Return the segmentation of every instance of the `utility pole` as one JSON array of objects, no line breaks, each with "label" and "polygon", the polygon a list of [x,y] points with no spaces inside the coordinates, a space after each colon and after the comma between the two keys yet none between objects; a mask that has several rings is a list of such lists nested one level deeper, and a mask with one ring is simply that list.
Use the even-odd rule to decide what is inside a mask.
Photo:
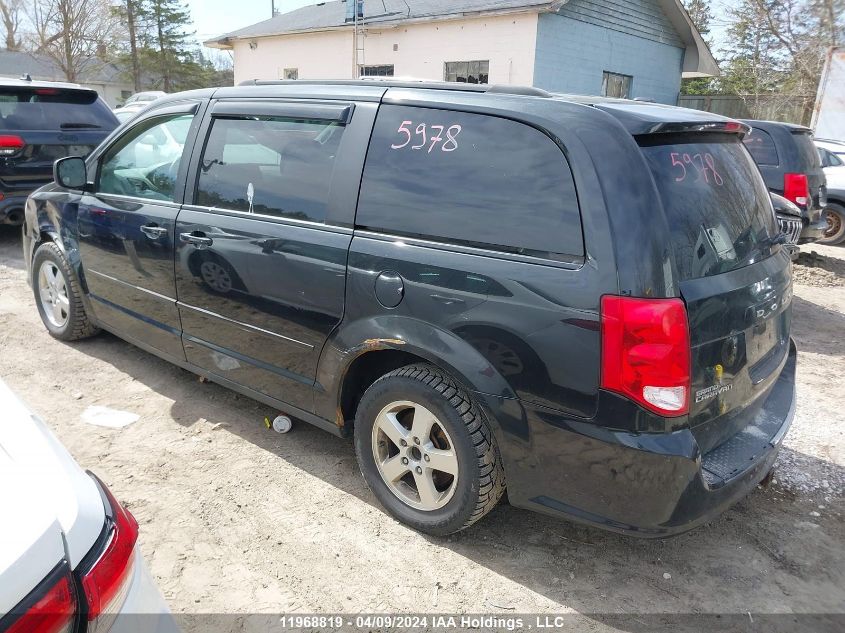
[{"label": "utility pole", "polygon": [[275,4],[275,0],[271,0],[271,17],[275,17],[276,13]]}]

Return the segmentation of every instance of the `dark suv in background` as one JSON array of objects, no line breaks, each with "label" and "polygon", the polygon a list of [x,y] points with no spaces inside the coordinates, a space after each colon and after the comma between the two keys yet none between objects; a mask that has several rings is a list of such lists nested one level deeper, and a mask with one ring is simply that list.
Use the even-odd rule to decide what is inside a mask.
[{"label": "dark suv in background", "polygon": [[20,225],[23,221],[26,197],[34,190],[52,180],[52,165],[56,159],[67,156],[86,156],[118,125],[118,121],[95,91],[71,84],[0,78],[0,224]]},{"label": "dark suv in background", "polygon": [[768,474],[793,415],[796,351],[791,339],[791,266],[764,182],[741,141],[746,126],[708,113],[629,101],[554,96],[540,90],[438,83],[294,81],[265,83],[169,95],[117,131],[86,160],[68,157],[56,163],[56,182],[34,193],[27,202],[24,251],[38,311],[49,333],[61,340],[81,339],[105,328],[150,352],[335,434],[352,436],[363,476],[383,505],[400,520],[431,534],[447,534],[470,525],[492,509],[507,487],[510,504],[637,535],[660,536],[687,530],[711,518],[745,495]]},{"label": "dark suv in background", "polygon": [[[822,211],[826,204],[826,182],[820,159],[814,143],[812,130],[804,126],[770,121],[743,120],[752,130],[744,137],[744,142],[759,168],[769,190],[785,198],[797,206],[801,211],[803,228],[797,243],[815,242],[823,236],[828,227]],[[789,233],[789,227],[782,224],[782,231]]]}]

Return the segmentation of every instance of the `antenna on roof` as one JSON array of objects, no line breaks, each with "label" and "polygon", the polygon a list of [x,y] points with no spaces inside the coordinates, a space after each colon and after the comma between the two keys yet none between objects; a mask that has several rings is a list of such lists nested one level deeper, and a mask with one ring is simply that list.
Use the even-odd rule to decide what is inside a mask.
[{"label": "antenna on roof", "polygon": [[30,74],[28,73],[23,73],[20,78],[22,81],[26,81],[31,82],[32,80],[32,78]]}]

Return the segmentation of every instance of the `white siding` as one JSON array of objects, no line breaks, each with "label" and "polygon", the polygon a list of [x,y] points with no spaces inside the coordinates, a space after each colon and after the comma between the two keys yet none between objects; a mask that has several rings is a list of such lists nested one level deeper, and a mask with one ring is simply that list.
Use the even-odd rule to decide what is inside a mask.
[{"label": "white siding", "polygon": [[[369,65],[393,64],[395,75],[443,81],[444,63],[448,61],[490,60],[490,83],[532,85],[537,29],[537,13],[521,14],[412,24],[391,28],[373,29],[367,33],[363,63]],[[280,79],[284,68],[298,68],[300,79],[353,78],[351,30],[336,30],[314,33],[258,38],[252,41],[255,48],[251,50],[249,41],[234,42],[235,83],[250,79]]]}]

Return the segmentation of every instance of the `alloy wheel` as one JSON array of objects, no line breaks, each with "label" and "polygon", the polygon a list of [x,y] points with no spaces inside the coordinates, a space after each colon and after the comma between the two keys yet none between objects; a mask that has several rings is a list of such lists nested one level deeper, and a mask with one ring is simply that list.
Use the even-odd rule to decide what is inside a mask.
[{"label": "alloy wheel", "polygon": [[39,268],[38,279],[39,296],[42,310],[51,325],[57,328],[62,328],[68,323],[70,302],[68,296],[67,283],[62,272],[53,261],[44,261]]},{"label": "alloy wheel", "polygon": [[421,405],[408,401],[398,401],[389,404],[381,410],[374,423],[372,434],[372,447],[376,466],[382,479],[392,493],[411,508],[427,511],[436,510],[446,505],[454,494],[459,475],[458,459],[454,444],[444,426],[433,413]]}]

